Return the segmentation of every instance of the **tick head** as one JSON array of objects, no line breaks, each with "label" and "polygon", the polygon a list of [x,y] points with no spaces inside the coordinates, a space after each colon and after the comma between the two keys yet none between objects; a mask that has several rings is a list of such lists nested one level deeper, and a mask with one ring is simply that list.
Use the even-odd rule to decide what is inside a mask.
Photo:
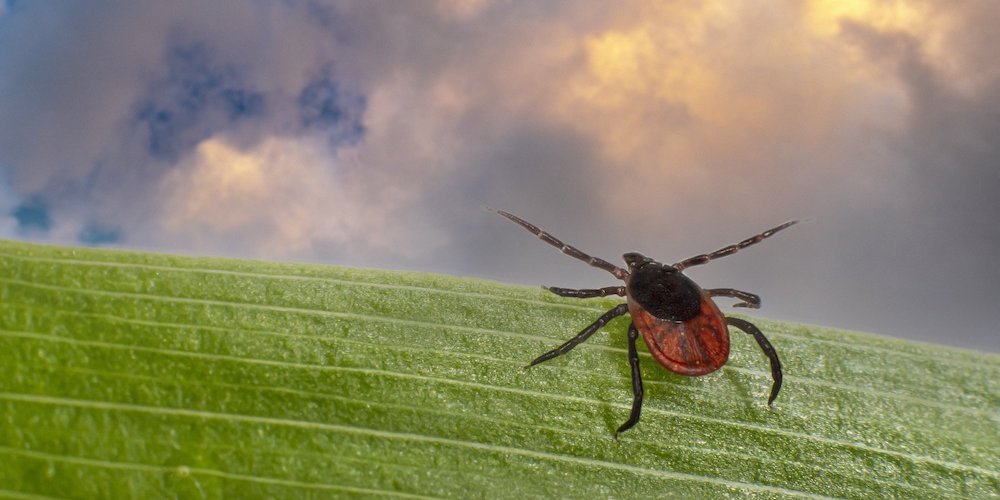
[{"label": "tick head", "polygon": [[652,259],[636,252],[631,252],[623,254],[623,259],[631,272],[652,262]]}]

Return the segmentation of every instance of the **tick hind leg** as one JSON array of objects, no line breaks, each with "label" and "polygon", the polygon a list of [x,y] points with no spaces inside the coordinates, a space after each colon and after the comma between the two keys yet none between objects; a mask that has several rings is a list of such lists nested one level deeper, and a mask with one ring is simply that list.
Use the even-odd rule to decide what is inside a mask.
[{"label": "tick hind leg", "polygon": [[629,419],[618,428],[615,433],[615,439],[617,439],[619,434],[631,428],[639,422],[644,393],[639,364],[639,359],[636,344],[639,334],[637,329],[634,324],[630,324],[628,335],[629,342],[628,347],[628,352],[633,390],[634,399]]},{"label": "tick hind leg", "polygon": [[551,359],[565,354],[587,339],[595,332],[614,318],[625,314],[628,310],[628,305],[624,303],[608,311],[599,318],[593,323],[585,328],[577,335],[557,348],[543,354],[531,362],[526,368],[531,367]]},{"label": "tick hind leg", "polygon": [[604,297],[604,296],[613,295],[626,296],[626,291],[624,286],[614,286],[612,287],[606,287],[598,289],[573,289],[554,287],[543,287],[551,292],[564,297],[581,298]]},{"label": "tick hind leg", "polygon": [[770,406],[775,399],[782,385],[782,370],[780,361],[776,352],[773,347],[764,335],[756,326],[749,322],[738,318],[730,317],[726,317],[727,324],[735,327],[750,335],[752,335],[770,361],[773,381],[772,387],[767,404]]},{"label": "tick hind leg", "polygon": [[755,309],[760,307],[761,301],[760,297],[755,294],[734,289],[728,288],[718,288],[716,289],[707,289],[705,290],[711,297],[722,296],[735,298],[742,301],[733,305],[733,307],[742,307]]}]

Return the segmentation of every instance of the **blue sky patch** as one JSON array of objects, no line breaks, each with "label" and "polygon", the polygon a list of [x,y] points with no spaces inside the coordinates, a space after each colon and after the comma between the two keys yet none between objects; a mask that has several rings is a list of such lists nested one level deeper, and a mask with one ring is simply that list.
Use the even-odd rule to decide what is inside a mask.
[{"label": "blue sky patch", "polygon": [[201,141],[241,120],[262,115],[266,106],[265,94],[246,87],[239,72],[232,67],[216,61],[210,50],[204,43],[172,48],[166,56],[168,69],[166,77],[152,86],[145,101],[138,106],[137,121],[147,130],[147,149],[155,157],[173,162]]},{"label": "blue sky patch", "polygon": [[9,13],[13,11],[14,9],[19,7],[22,2],[19,0],[3,0],[2,2],[3,6],[0,9],[0,13],[5,13],[3,12]]},{"label": "blue sky patch", "polygon": [[52,223],[49,206],[41,197],[34,196],[16,206],[11,212],[17,223],[18,230],[22,232],[47,232],[51,229]]},{"label": "blue sky patch", "polygon": [[121,231],[103,226],[97,223],[92,222],[87,224],[79,234],[78,238],[83,244],[93,245],[112,244],[121,242]]},{"label": "blue sky patch", "polygon": [[365,130],[362,119],[366,104],[364,97],[356,93],[344,89],[340,84],[328,77],[324,77],[312,81],[301,92],[297,100],[302,126],[306,129],[325,131],[334,145],[348,145],[357,143],[363,137]]}]

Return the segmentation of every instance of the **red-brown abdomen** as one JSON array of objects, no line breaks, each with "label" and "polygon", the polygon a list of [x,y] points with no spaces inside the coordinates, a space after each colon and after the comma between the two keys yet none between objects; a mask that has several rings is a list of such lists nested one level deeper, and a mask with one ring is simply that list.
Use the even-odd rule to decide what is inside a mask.
[{"label": "red-brown abdomen", "polygon": [[640,332],[652,355],[661,365],[673,372],[684,375],[695,376],[708,374],[723,366],[728,359],[730,346],[729,332],[723,315],[706,292],[702,291],[701,313],[689,320],[682,322],[677,322],[659,319],[648,312],[640,305],[630,299],[628,303],[632,321]]}]

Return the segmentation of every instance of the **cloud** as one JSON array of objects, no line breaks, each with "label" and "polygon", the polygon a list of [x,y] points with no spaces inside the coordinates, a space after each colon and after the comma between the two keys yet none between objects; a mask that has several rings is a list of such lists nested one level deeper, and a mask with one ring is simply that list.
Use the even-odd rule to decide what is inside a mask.
[{"label": "cloud", "polygon": [[[145,6],[108,2],[85,6],[25,5],[6,17],[7,28],[0,33],[0,59],[6,69],[0,77],[0,153],[12,190],[45,205],[52,220],[48,237],[64,241],[77,240],[116,241],[144,245],[142,229],[158,218],[149,201],[158,199],[161,181],[180,167],[180,161],[205,141],[222,137],[245,148],[275,136],[309,133],[327,134],[332,156],[337,146],[355,141],[362,132],[359,120],[364,101],[350,92],[351,83],[338,81],[334,69],[340,57],[332,48],[336,34],[312,19],[304,4],[248,8],[241,2],[220,2],[208,6],[193,1]],[[260,37],[261,32],[282,33],[278,43]]]},{"label": "cloud", "polygon": [[[1000,277],[1000,267],[991,264],[1000,246],[1000,227],[994,222],[1000,211],[1000,199],[995,195],[1000,188],[1000,145],[992,138],[1000,125],[1000,79],[981,72],[982,63],[1000,58],[1000,49],[993,47],[994,37],[983,23],[983,5],[970,4],[964,9],[941,9],[938,29],[928,32],[900,29],[880,29],[858,22],[844,23],[844,37],[857,45],[884,75],[899,85],[905,97],[905,111],[899,115],[904,128],[897,135],[885,138],[905,163],[903,182],[907,186],[905,206],[897,210],[897,217],[877,227],[882,232],[865,237],[873,241],[890,234],[899,240],[895,245],[882,245],[895,273],[886,273],[895,295],[885,297],[881,306],[913,317],[911,329],[926,332],[928,339],[962,336],[975,338],[995,350],[1000,346],[987,320],[964,321],[996,307],[991,289]],[[900,278],[904,272],[913,278]],[[876,267],[871,262],[862,268]]]},{"label": "cloud", "polygon": [[[206,139],[161,181],[160,189],[163,195],[162,216],[154,230],[141,237],[164,247],[175,246],[172,242],[181,241],[180,248],[186,251],[221,251],[228,254],[282,258],[314,256],[318,246],[334,246],[344,250],[330,257],[351,259],[350,250],[355,248],[362,252],[391,252],[396,246],[391,237],[393,228],[386,228],[385,217],[396,208],[398,196],[391,192],[373,192],[351,177],[359,174],[349,151],[345,152],[332,163],[325,136],[268,138],[247,149],[241,149],[220,139]],[[366,215],[362,218],[355,216],[359,211]]]}]

